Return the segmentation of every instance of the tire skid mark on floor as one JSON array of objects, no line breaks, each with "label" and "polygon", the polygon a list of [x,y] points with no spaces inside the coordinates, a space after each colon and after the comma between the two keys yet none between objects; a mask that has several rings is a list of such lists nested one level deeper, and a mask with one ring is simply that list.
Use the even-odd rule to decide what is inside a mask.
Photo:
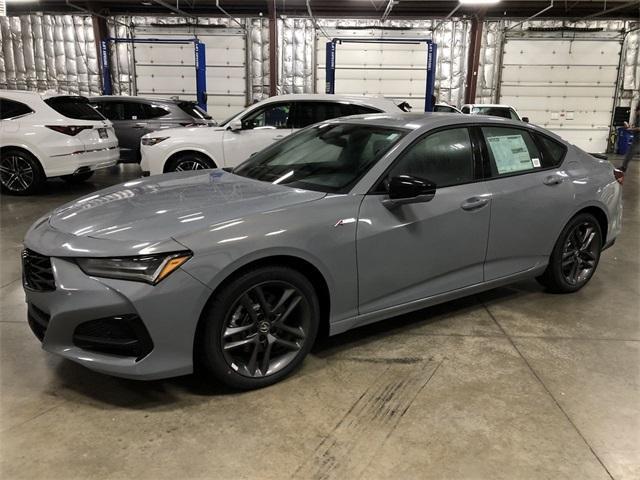
[{"label": "tire skid mark on floor", "polygon": [[391,363],[387,367],[354,403],[331,431],[323,439],[310,457],[299,466],[291,477],[319,480],[358,478],[392,433],[417,396],[424,388],[436,372],[444,360],[437,363],[430,359],[421,363]]}]

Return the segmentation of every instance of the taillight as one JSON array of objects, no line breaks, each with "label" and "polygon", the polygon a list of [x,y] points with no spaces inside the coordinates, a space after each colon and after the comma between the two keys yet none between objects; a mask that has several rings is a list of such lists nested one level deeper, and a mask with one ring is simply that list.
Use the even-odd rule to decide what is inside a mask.
[{"label": "taillight", "polygon": [[45,126],[52,130],[71,136],[75,136],[80,132],[87,129],[92,129],[92,126],[68,126],[50,125]]},{"label": "taillight", "polygon": [[624,182],[624,180],[625,172],[619,169],[615,168],[614,169],[614,176],[617,182],[622,185]]}]

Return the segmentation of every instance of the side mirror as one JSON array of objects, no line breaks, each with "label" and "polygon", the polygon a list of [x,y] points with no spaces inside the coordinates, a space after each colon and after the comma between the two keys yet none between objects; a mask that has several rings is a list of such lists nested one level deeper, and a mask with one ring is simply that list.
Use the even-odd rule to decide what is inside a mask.
[{"label": "side mirror", "polygon": [[243,126],[242,125],[242,121],[240,120],[234,120],[229,123],[229,129],[232,131],[237,131],[242,130]]},{"label": "side mirror", "polygon": [[522,121],[526,123],[529,123],[529,117],[522,117]]},{"label": "side mirror", "polygon": [[400,175],[391,178],[388,183],[388,193],[389,197],[382,202],[388,209],[396,206],[405,204],[427,202],[433,199],[436,191],[436,184],[429,180],[407,175]]}]

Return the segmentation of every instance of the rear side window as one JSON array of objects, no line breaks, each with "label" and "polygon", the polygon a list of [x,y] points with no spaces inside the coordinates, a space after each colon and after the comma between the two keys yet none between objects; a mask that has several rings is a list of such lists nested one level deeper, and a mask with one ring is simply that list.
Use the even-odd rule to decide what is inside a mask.
[{"label": "rear side window", "polygon": [[124,105],[122,102],[108,101],[110,102],[97,102],[93,103],[96,109],[104,116],[108,119],[114,121],[125,120]]},{"label": "rear side window", "polygon": [[456,113],[456,111],[454,108],[444,105],[436,105],[434,108],[434,112],[439,113]]},{"label": "rear side window", "polygon": [[44,100],[47,104],[57,112],[65,117],[73,119],[97,121],[105,119],[89,102],[85,97],[75,96],[59,96],[50,98]]},{"label": "rear side window", "polygon": [[566,147],[560,143],[544,135],[539,134],[535,134],[539,144],[542,149],[542,164],[544,168],[551,168],[560,165],[560,164],[564,158],[566,151]]},{"label": "rear side window", "polygon": [[491,164],[492,176],[507,175],[522,172],[531,171],[542,168],[541,155],[532,137],[529,132],[515,128],[497,127],[482,127],[482,131],[484,135]]},{"label": "rear side window", "polygon": [[144,115],[146,119],[153,119],[162,117],[168,115],[169,111],[165,108],[158,105],[148,104],[143,104]]},{"label": "rear side window", "polygon": [[205,111],[196,104],[192,102],[179,102],[177,105],[181,110],[189,115],[194,118],[199,119],[211,120],[212,117]]},{"label": "rear side window", "polygon": [[470,109],[469,106],[463,106],[461,110],[463,114],[468,114],[470,113]]},{"label": "rear side window", "polygon": [[470,136],[467,128],[454,128],[437,132],[424,137],[406,149],[402,156],[390,171],[390,176],[409,175],[429,180],[435,183],[437,187],[445,187],[469,182],[474,180],[474,164]]},{"label": "rear side window", "polygon": [[353,113],[348,114],[344,114],[346,115],[372,114],[377,113],[381,113],[382,111],[378,109],[370,107],[359,105],[351,105],[351,112]]},{"label": "rear side window", "polygon": [[320,122],[331,119],[355,114],[352,105],[333,102],[296,102],[293,124],[293,128],[302,128]]},{"label": "rear side window", "polygon": [[33,112],[31,108],[24,104],[16,101],[5,99],[0,99],[0,119],[8,119],[16,117],[27,114]]}]

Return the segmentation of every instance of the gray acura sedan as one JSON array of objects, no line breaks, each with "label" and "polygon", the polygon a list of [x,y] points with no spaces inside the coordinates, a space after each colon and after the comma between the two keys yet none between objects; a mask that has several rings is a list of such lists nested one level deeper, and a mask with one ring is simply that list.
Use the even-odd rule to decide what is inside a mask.
[{"label": "gray acura sedan", "polygon": [[379,320],[533,276],[552,292],[573,292],[584,286],[595,272],[602,251],[613,243],[621,228],[621,172],[541,128],[505,119],[478,116],[379,114],[328,121],[308,128],[259,152],[232,171],[214,170],[173,173],[131,181],[69,203],[38,220],[26,234],[23,263],[29,325],[47,350],[101,372],[131,378],[150,379],[187,374],[200,364],[215,378],[239,389],[267,386],[285,377],[301,364],[320,332],[332,335]]}]

